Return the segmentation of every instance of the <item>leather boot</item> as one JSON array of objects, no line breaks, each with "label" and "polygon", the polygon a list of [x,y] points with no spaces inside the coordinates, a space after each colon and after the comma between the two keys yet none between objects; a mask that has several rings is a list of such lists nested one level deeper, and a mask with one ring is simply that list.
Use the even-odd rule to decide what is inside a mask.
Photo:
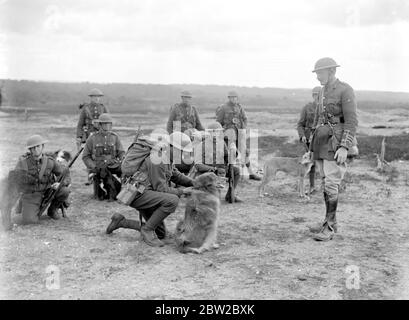
[{"label": "leather boot", "polygon": [[325,218],[323,222],[310,227],[309,228],[310,232],[315,233],[319,233],[322,229],[325,224],[325,223],[328,219],[328,196],[326,192],[323,193],[324,197],[324,200],[326,209],[326,213]]},{"label": "leather boot", "polygon": [[133,229],[139,231],[140,231],[141,227],[140,222],[136,220],[130,219],[126,219],[122,214],[116,213],[111,217],[111,222],[107,228],[106,231],[107,234],[111,234],[113,231],[119,228],[124,228]]},{"label": "leather boot", "polygon": [[164,243],[160,240],[158,238],[155,232],[156,228],[159,226],[168,215],[161,210],[157,208],[153,213],[146,223],[142,226],[141,230],[141,234],[144,241],[149,245],[155,247],[160,247],[164,246]]},{"label": "leather boot", "polygon": [[327,241],[332,239],[334,235],[336,227],[337,222],[336,221],[336,211],[338,202],[337,198],[336,200],[328,200],[328,211],[326,221],[325,221],[321,231],[317,234],[314,237],[315,240],[320,241]]}]

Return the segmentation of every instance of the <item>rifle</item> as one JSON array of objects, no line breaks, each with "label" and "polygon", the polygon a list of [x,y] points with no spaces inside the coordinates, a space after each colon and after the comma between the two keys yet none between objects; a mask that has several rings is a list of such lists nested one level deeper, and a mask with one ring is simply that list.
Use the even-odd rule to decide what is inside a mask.
[{"label": "rifle", "polygon": [[63,182],[69,172],[69,170],[72,166],[83,150],[85,146],[82,146],[73,159],[69,162],[68,166],[58,179],[59,186],[55,189],[51,189],[51,191],[43,198],[38,215],[39,218],[52,201],[57,193],[60,191],[63,186],[62,182]]},{"label": "rifle", "polygon": [[229,180],[228,178],[229,188],[230,192],[229,203],[234,203],[235,201],[235,189],[234,184],[235,186],[234,175],[234,162],[236,161],[232,161],[236,158],[236,153],[237,151],[235,143],[231,143],[229,150],[229,159],[228,168]]}]

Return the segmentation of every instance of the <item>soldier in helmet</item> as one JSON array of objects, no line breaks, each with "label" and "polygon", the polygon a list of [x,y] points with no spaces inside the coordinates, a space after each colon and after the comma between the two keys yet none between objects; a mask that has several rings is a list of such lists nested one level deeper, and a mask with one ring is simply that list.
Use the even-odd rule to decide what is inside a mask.
[{"label": "soldier in helmet", "polygon": [[[19,187],[22,192],[21,202],[22,224],[39,223],[39,213],[44,195],[52,189],[58,189],[59,183],[55,181],[63,172],[62,167],[52,158],[43,153],[45,141],[40,135],[33,135],[27,141],[26,145],[29,152],[19,158],[15,171],[20,178],[18,180]],[[70,191],[63,180],[64,185],[54,197],[47,211],[47,215],[53,219],[60,219],[58,209],[68,198]]]},{"label": "soldier in helmet", "polygon": [[[238,94],[234,91],[230,91],[228,94],[228,102],[218,107],[216,111],[216,121],[220,123],[229,139],[232,139],[236,141],[236,146],[239,146],[238,139],[239,138],[238,129],[247,129],[247,116],[242,106],[238,102]],[[250,153],[248,148],[246,148],[246,165],[248,169],[249,173],[249,178],[255,180],[261,180],[261,178],[256,174],[253,171],[250,164],[249,155]]]},{"label": "soldier in helmet", "polygon": [[316,75],[318,80],[323,87],[320,93],[313,127],[315,128],[310,148],[313,153],[313,158],[316,162],[317,167],[323,179],[323,183],[324,199],[326,207],[326,213],[324,221],[316,228],[311,228],[311,232],[319,232],[314,236],[314,240],[323,241],[331,240],[337,230],[336,214],[338,202],[339,187],[346,171],[346,162],[348,151],[354,144],[355,136],[358,123],[357,118],[357,106],[354,91],[348,84],[337,79],[335,75],[336,69],[339,65],[331,58],[326,57],[318,60],[313,71]]},{"label": "soldier in helmet", "polygon": [[83,142],[84,143],[93,132],[97,131],[97,128],[95,126],[95,120],[97,120],[102,113],[107,113],[109,112],[106,106],[101,103],[101,98],[104,94],[98,89],[92,89],[89,94],[90,99],[90,103],[80,104],[79,108],[80,110],[80,115],[79,120],[77,126],[77,139],[76,137],[78,150]]},{"label": "soldier in helmet", "polygon": [[[100,125],[100,130],[92,135],[87,139],[82,158],[89,171],[92,172],[94,184],[94,197],[100,200],[108,199],[108,201],[114,201],[120,189],[120,183],[113,175],[121,176],[121,162],[125,153],[123,147],[117,134],[111,131],[112,129],[112,117],[107,113],[102,113],[97,121]],[[100,190],[100,183],[102,182],[104,186],[103,190]]]},{"label": "soldier in helmet", "polygon": [[[185,187],[193,187],[193,180],[179,172],[175,167],[173,163],[173,157],[174,153],[192,152],[191,140],[186,134],[179,132],[174,132],[167,138],[170,140],[165,143],[163,148],[160,148],[158,142],[155,148],[163,155],[168,154],[170,160],[168,163],[155,161],[153,156],[146,156],[138,170],[132,175],[136,175],[145,177],[139,181],[144,186],[143,191],[137,194],[130,206],[138,210],[145,220],[147,222],[141,226],[140,221],[125,218],[122,214],[113,214],[111,222],[105,231],[109,234],[119,228],[128,228],[137,230],[141,232],[142,238],[148,245],[155,247],[160,247],[169,242],[169,235],[164,224],[165,218],[176,210],[180,198],[184,192],[182,188],[174,188],[170,186],[170,181]],[[141,148],[147,146],[140,141]]]},{"label": "soldier in helmet", "polygon": [[[312,137],[312,128],[316,111],[317,106],[318,104],[319,94],[321,90],[321,86],[316,86],[318,87],[313,88],[312,93],[313,101],[305,105],[302,109],[299,120],[297,124],[297,129],[299,137],[300,142],[304,144],[307,150],[309,149],[310,141]],[[309,176],[310,182],[310,193],[315,191],[314,184],[315,186],[315,165],[311,169]]]},{"label": "soldier in helmet", "polygon": [[182,103],[178,103],[171,107],[169,116],[167,124],[167,130],[169,134],[173,133],[175,131],[179,131],[184,132],[189,129],[193,128],[203,132],[204,128],[201,123],[199,115],[196,108],[191,104],[192,95],[187,91],[183,91],[181,94]]}]

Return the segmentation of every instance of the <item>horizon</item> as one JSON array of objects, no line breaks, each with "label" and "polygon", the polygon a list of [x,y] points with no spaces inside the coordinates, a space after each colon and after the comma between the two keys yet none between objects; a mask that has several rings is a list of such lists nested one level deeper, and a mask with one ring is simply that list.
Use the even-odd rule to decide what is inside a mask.
[{"label": "horizon", "polygon": [[[310,90],[313,88],[299,87],[283,87],[269,86],[265,87],[257,86],[235,85],[210,83],[209,84],[195,83],[145,83],[123,82],[107,82],[85,81],[48,80],[28,79],[14,79],[9,78],[5,79],[0,79],[0,81],[25,81],[41,83],[76,84],[88,84],[111,85],[133,85],[172,86],[207,86],[230,87],[250,89],[267,89],[290,90]],[[405,94],[409,94],[409,91],[393,91],[387,90],[365,89],[357,89],[353,88],[354,91],[365,92],[380,92],[384,93]],[[338,79],[341,81],[343,79]]]}]

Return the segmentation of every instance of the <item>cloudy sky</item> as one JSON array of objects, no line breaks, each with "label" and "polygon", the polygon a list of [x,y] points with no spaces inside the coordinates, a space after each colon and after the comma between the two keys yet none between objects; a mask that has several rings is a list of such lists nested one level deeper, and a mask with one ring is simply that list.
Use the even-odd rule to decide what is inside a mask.
[{"label": "cloudy sky", "polygon": [[69,81],[152,83],[183,83],[218,84],[265,87],[308,88],[318,84],[311,70],[316,60],[324,56],[332,56],[339,64],[338,77],[358,89],[401,91],[409,91],[409,0],[291,0],[281,1],[259,0],[189,0],[108,0],[0,0],[0,78]]}]

